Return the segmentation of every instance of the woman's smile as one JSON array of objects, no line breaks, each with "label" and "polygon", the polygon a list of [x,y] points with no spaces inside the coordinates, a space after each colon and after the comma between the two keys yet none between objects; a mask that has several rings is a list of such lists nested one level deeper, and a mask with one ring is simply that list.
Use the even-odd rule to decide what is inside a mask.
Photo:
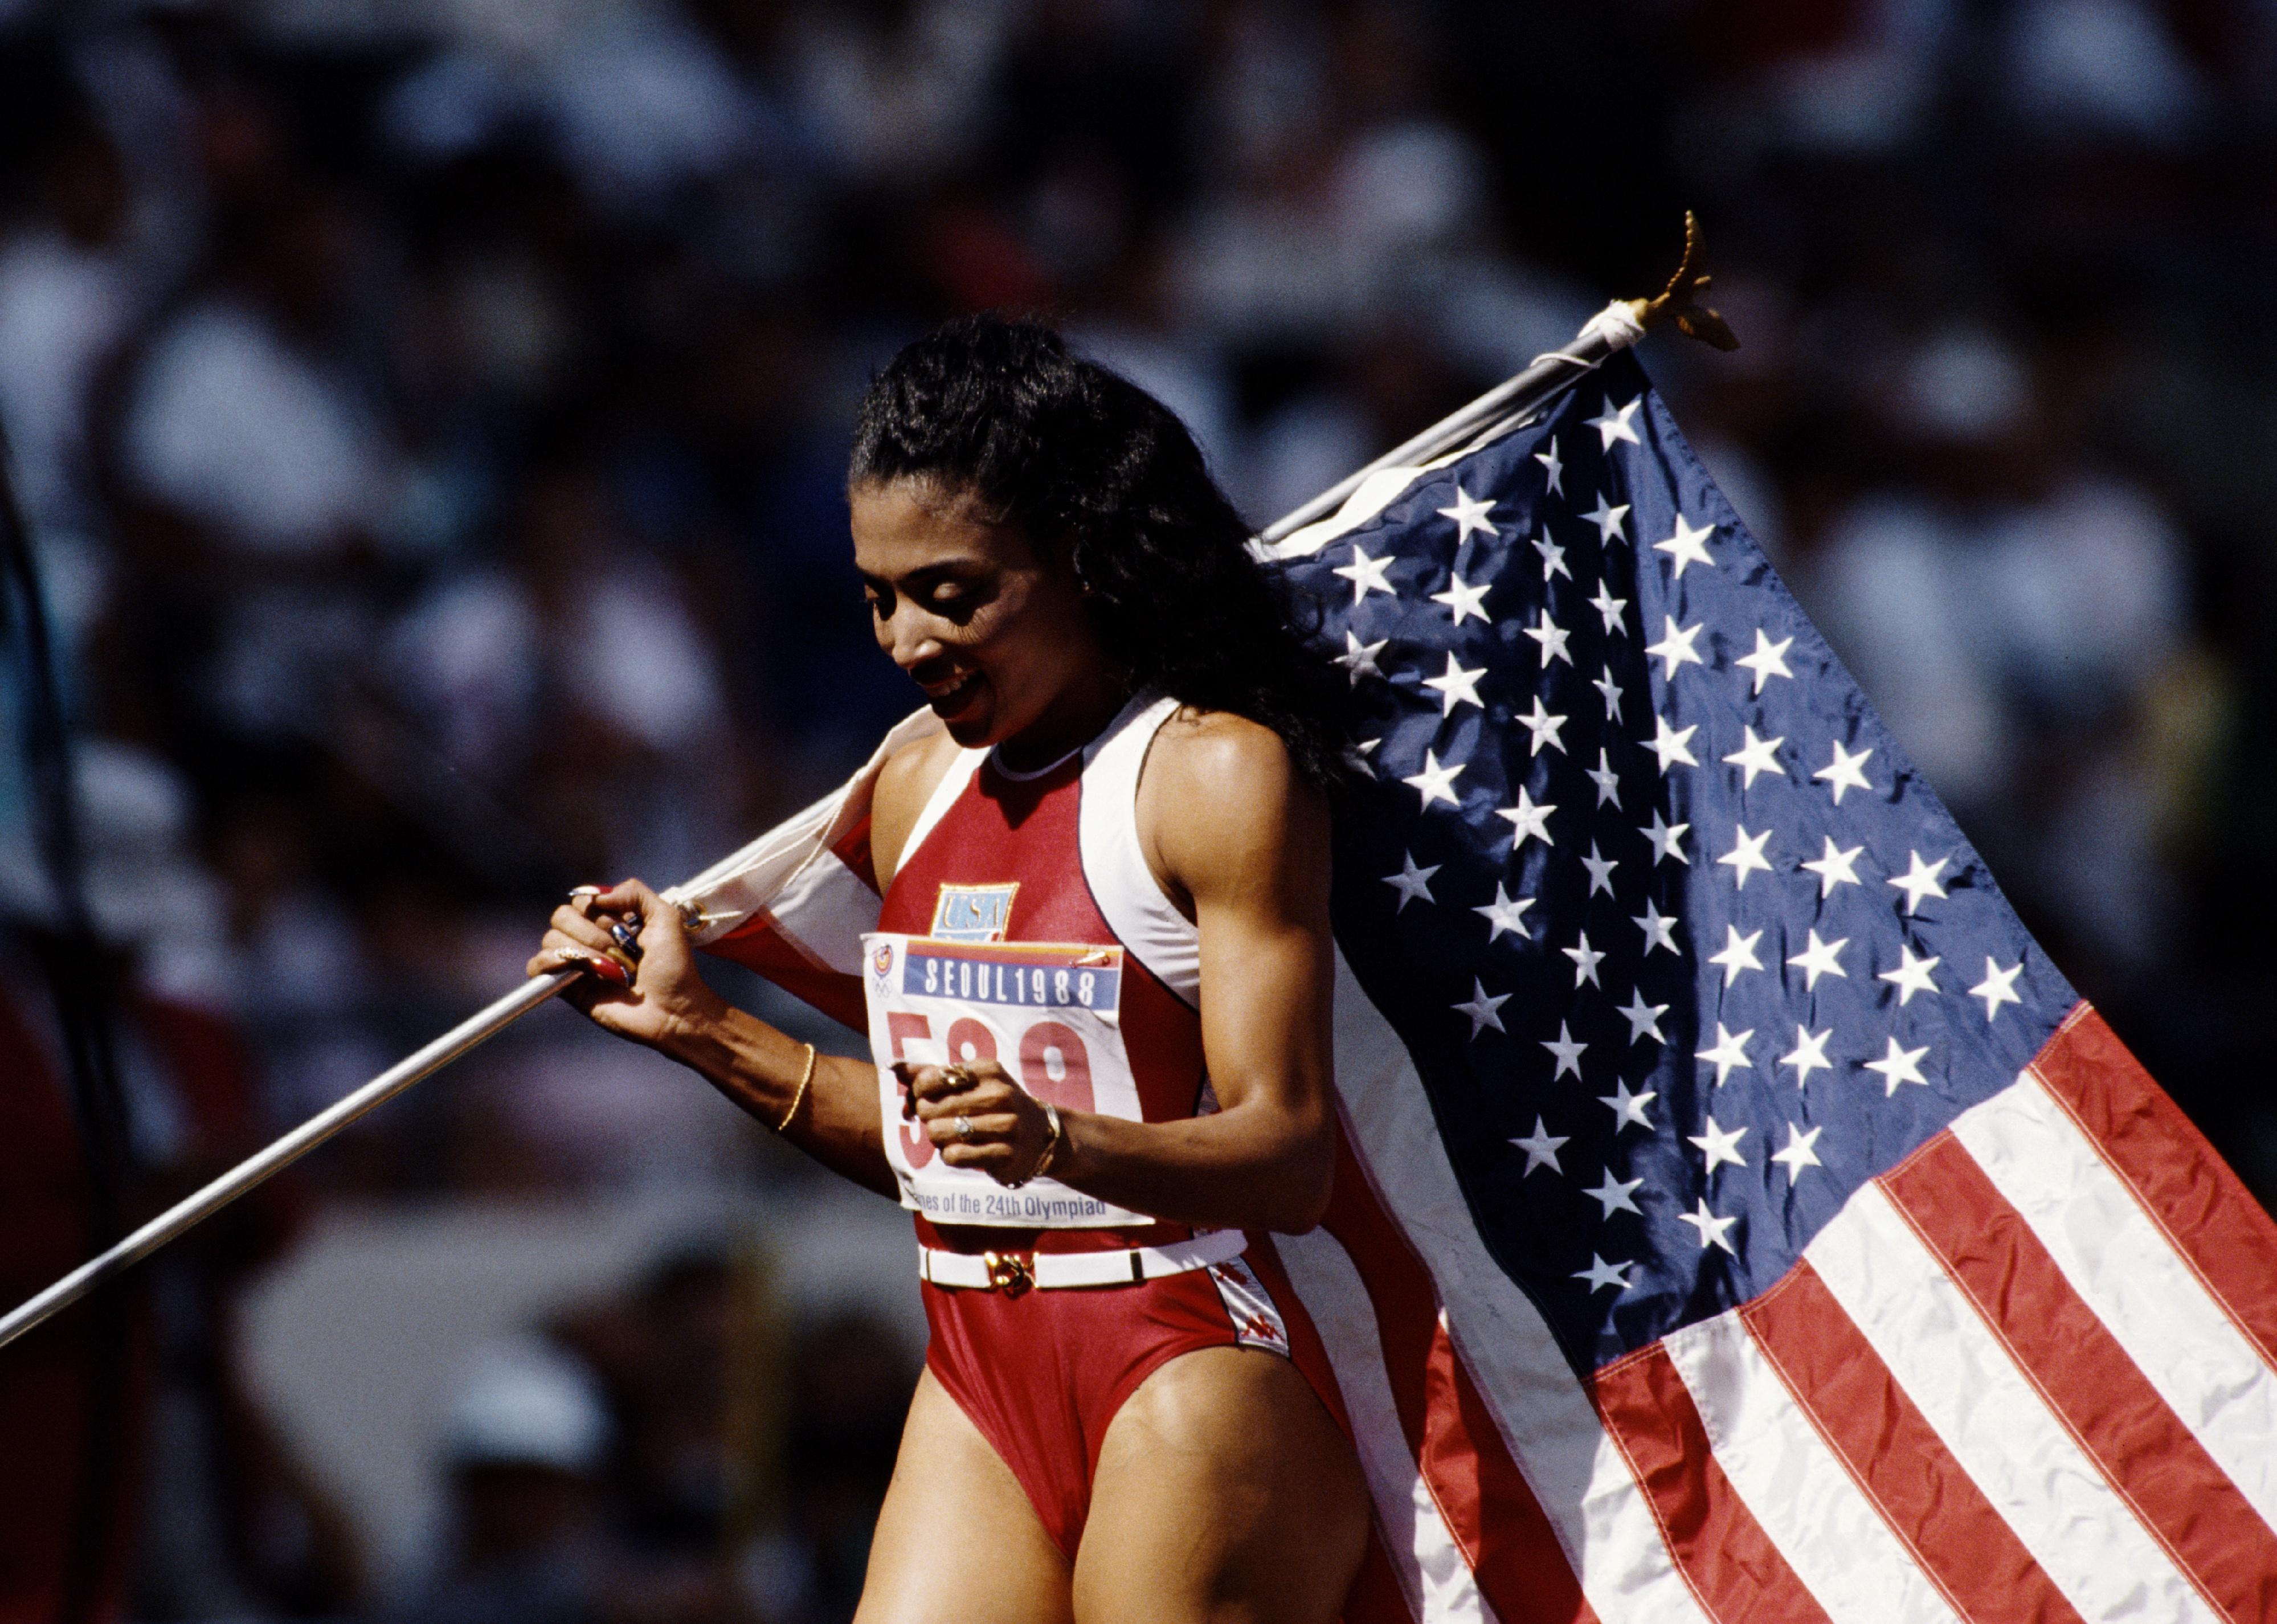
[{"label": "woman's smile", "polygon": [[944,722],[954,723],[979,699],[984,676],[976,670],[956,674],[942,681],[921,684],[929,705]]}]

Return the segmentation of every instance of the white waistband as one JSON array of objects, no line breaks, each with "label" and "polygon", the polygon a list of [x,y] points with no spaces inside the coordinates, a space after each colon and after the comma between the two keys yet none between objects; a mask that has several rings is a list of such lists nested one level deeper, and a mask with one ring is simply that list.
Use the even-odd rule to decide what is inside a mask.
[{"label": "white waistband", "polygon": [[1002,1288],[1015,1294],[1030,1288],[1059,1289],[1133,1284],[1230,1261],[1245,1251],[1248,1238],[1239,1230],[1211,1231],[1170,1246],[1077,1253],[984,1253],[976,1254],[920,1247],[919,1278],[939,1286],[963,1289]]}]

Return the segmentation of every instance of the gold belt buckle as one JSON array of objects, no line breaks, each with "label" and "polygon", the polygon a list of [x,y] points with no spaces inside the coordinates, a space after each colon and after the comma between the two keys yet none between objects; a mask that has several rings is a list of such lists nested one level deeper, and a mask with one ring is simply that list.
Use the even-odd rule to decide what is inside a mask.
[{"label": "gold belt buckle", "polygon": [[988,1251],[982,1254],[991,1288],[1002,1291],[1009,1298],[1017,1298],[1036,1285],[1033,1269],[1028,1262],[1017,1254]]}]

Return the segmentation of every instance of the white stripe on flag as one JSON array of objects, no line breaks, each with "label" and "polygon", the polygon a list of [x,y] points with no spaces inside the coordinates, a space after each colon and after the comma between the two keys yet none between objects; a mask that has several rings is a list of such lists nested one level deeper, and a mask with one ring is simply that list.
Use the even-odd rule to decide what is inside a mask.
[{"label": "white stripe on flag", "polygon": [[2220,1619],[2088,1458],[1877,1182],[1862,1186],[1805,1251],[1809,1262],[1917,1408],[2060,1591],[2090,1624],[2123,1620],[2134,1624],[2222,1624]]},{"label": "white stripe on flag", "polygon": [[1382,1359],[1377,1318],[1361,1278],[1343,1247],[1322,1229],[1302,1235],[1276,1235],[1274,1247],[1326,1346],[1352,1427],[1386,1547],[1413,1613],[1424,1624],[1493,1624],[1494,1618],[1410,1452]]},{"label": "white stripe on flag", "polygon": [[[827,849],[866,814],[877,779],[886,761],[905,746],[940,732],[943,726],[927,707],[920,707],[889,730],[864,767],[838,789],[672,889],[677,899],[693,902],[713,918],[697,940],[707,943],[732,931],[763,908],[781,916],[796,905],[785,898],[786,886],[802,876],[802,866]],[[818,961],[835,965],[819,925],[810,928],[803,921],[788,934]],[[874,914],[862,930],[874,928]],[[858,944],[845,949],[858,957]]]},{"label": "white stripe on flag", "polygon": [[1960,1619],[1804,1412],[1735,1312],[1728,1312],[1669,1334],[1662,1344],[1694,1402],[1718,1464],[1759,1524],[1805,1586],[1839,1624],[1961,1624]]},{"label": "white stripe on flag", "polygon": [[1672,1560],[1655,1513],[1538,1311],[1489,1255],[1455,1178],[1420,1079],[1396,1033],[1368,998],[1338,950],[1334,998],[1336,1080],[1353,1130],[1349,1138],[1382,1205],[1430,1270],[1457,1354],[1470,1372],[1579,1578],[1585,1597],[1603,1624],[1707,1624],[1702,1604]]},{"label": "white stripe on flag", "polygon": [[773,827],[673,889],[683,899],[692,901],[718,918],[698,938],[704,941],[732,929],[752,911],[766,905],[781,886],[819,847],[825,845],[844,804],[853,796],[867,797],[870,788],[859,777]]},{"label": "white stripe on flag", "polygon": [[784,937],[816,961],[840,973],[859,977],[862,971],[862,934],[877,929],[881,899],[833,852],[822,850],[777,894],[769,909]]},{"label": "white stripe on flag", "polygon": [[1312,555],[1332,541],[1372,519],[1415,483],[1424,469],[1422,466],[1401,466],[1376,471],[1365,478],[1335,512],[1297,530],[1276,544],[1257,548],[1259,555],[1270,560]]},{"label": "white stripe on flag", "polygon": [[2265,1521],[2277,1527],[2277,1377],[2064,1109],[2029,1071],[2018,1084],[1965,1113],[1953,1124],[1953,1134],[2045,1247],[2071,1287],[2105,1325],[2153,1388]]}]

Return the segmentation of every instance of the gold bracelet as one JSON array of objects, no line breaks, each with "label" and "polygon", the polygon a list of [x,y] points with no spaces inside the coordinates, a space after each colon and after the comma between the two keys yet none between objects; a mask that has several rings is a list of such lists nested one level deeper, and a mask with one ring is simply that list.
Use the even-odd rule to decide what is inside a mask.
[{"label": "gold bracelet", "polygon": [[807,1053],[803,1072],[790,1104],[775,1130],[780,1134],[786,1132],[805,1096],[817,1068],[819,1056],[815,1046],[810,1042],[805,1044]]},{"label": "gold bracelet", "polygon": [[1055,1104],[1045,1101],[1043,1104],[1048,1125],[1047,1142],[1035,1166],[1026,1177],[1016,1181],[1004,1181],[1007,1188],[1018,1188],[1044,1175],[1063,1143],[1063,1127]]}]

